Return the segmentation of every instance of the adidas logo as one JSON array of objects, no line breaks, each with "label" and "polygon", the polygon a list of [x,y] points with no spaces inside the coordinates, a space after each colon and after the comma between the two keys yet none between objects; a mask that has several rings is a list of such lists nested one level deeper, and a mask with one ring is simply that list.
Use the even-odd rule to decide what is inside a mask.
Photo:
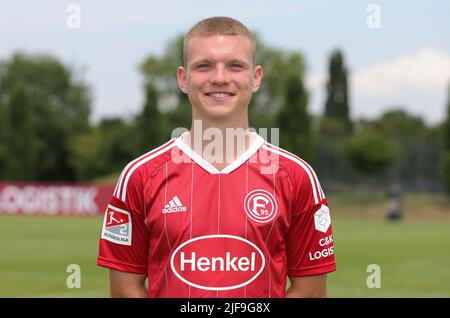
[{"label": "adidas logo", "polygon": [[186,212],[187,209],[186,208],[180,201],[177,196],[174,196],[170,201],[165,207],[162,211],[162,213],[169,213],[182,212]]}]

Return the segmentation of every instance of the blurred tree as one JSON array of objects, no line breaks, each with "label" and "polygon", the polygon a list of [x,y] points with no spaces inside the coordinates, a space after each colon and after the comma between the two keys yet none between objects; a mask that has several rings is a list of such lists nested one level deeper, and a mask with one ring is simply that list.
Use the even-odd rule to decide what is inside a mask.
[{"label": "blurred tree", "polygon": [[355,126],[359,130],[369,129],[375,131],[394,144],[397,149],[397,155],[392,164],[380,174],[372,178],[384,183],[387,181],[394,183],[399,183],[408,190],[421,191],[436,191],[440,188],[439,177],[440,175],[438,162],[442,152],[442,138],[439,138],[443,127],[428,127],[420,117],[409,114],[399,107],[395,107],[373,120],[361,120]]},{"label": "blurred tree", "polygon": [[447,152],[443,152],[442,159],[442,179],[443,179],[446,190],[448,196],[450,196],[450,151],[445,151]]},{"label": "blurred tree", "polygon": [[108,174],[122,170],[126,164],[133,159],[135,150],[135,143],[132,142],[132,126],[119,118],[105,118],[96,126],[73,139],[70,146],[71,151],[70,162],[75,168],[77,180],[90,180],[95,177]]},{"label": "blurred tree", "polygon": [[136,146],[135,155],[139,156],[158,146],[161,141],[161,135],[162,125],[161,121],[162,117],[158,109],[158,92],[152,83],[147,83],[145,89],[146,97],[142,112],[136,116],[134,124],[134,131],[133,136],[135,136],[136,142]]},{"label": "blurred tree", "polygon": [[[0,99],[0,167],[4,167],[6,165],[7,161],[7,147],[6,143],[7,139],[7,132],[8,130],[6,126],[8,122],[6,118],[6,108]],[[4,169],[0,169],[0,179],[5,177],[2,175],[5,173]]]},{"label": "blurred tree", "polygon": [[33,127],[30,103],[31,98],[27,96],[24,86],[20,83],[16,83],[12,89],[8,106],[5,110],[5,126],[7,138],[4,141],[4,147],[9,158],[5,158],[2,177],[8,180],[27,180],[35,178],[35,167],[39,164],[36,159],[36,142],[33,137]]},{"label": "blurred tree", "polygon": [[[5,115],[2,124],[6,127],[0,135],[0,142],[3,146],[3,157],[0,169],[0,177],[12,180],[74,180],[74,168],[68,163],[69,151],[69,140],[89,127],[88,119],[90,111],[90,99],[87,86],[75,78],[77,74],[54,58],[49,56],[29,56],[22,54],[15,54],[10,60],[0,61],[0,102],[1,112]],[[17,125],[26,131],[26,139],[18,144],[13,141],[18,141]],[[19,158],[10,154],[23,154],[28,151],[27,158]],[[24,123],[18,123],[17,119],[24,116]],[[30,145],[30,150],[25,150],[26,144]],[[11,171],[9,167],[15,167]]]},{"label": "blurred tree", "polygon": [[425,180],[438,180],[438,165],[429,164],[437,159],[432,157],[439,152],[439,147],[438,140],[432,137],[431,132],[420,117],[409,114],[399,107],[386,112],[379,118],[373,121],[370,125],[384,136],[388,140],[394,142],[399,150],[399,154],[390,170],[390,178],[396,182],[401,180],[408,183],[424,183]]},{"label": "blurred tree", "polygon": [[290,52],[268,46],[259,39],[258,35],[256,35],[257,53],[257,63],[263,67],[263,79],[259,91],[253,95],[249,108],[249,115],[250,125],[255,128],[269,128],[274,127],[281,128],[277,114],[286,102],[286,90],[289,82],[293,78],[298,77],[302,80],[304,78],[306,66],[303,56],[300,52]]},{"label": "blurred tree", "polygon": [[94,127],[82,133],[71,139],[70,144],[70,155],[69,162],[74,168],[77,181],[85,181],[90,180],[94,177],[106,174],[108,171],[109,163],[104,161],[100,156],[99,148],[102,143],[102,139],[101,130],[97,127]]},{"label": "blurred tree", "polygon": [[330,181],[352,182],[355,177],[355,172],[345,159],[342,150],[344,144],[350,136],[347,129],[340,119],[329,117],[323,117],[318,119],[318,125],[320,126],[316,143],[317,161],[317,170],[320,171],[322,179]]},{"label": "blurred tree", "polygon": [[395,158],[397,151],[395,145],[388,140],[384,138],[384,136],[377,132],[371,129],[365,129],[355,134],[346,141],[343,148],[345,156],[355,169],[367,175],[376,173],[389,166]]},{"label": "blurred tree", "polygon": [[404,141],[405,138],[416,137],[423,134],[425,132],[426,128],[422,118],[417,116],[412,115],[403,110],[406,107],[392,107],[391,110],[385,112],[377,119],[373,122],[376,128],[383,132],[387,136],[389,136],[399,142]]},{"label": "blurred tree", "polygon": [[441,177],[444,182],[448,194],[450,197],[450,84],[449,86],[448,92],[447,113],[447,117],[444,123],[444,130],[443,134],[444,144],[444,148],[442,153],[441,164]]},{"label": "blurred tree", "polygon": [[280,127],[280,141],[282,147],[300,156],[305,160],[309,162],[312,160],[313,155],[313,151],[311,127],[311,119],[307,111],[307,101],[308,97],[299,74],[292,76],[288,80],[287,84],[284,104],[278,114],[278,127]]},{"label": "blurred tree", "polygon": [[450,84],[449,86],[448,90],[447,113],[447,118],[445,119],[444,128],[444,148],[446,151],[450,151]]},{"label": "blurred tree", "polygon": [[329,64],[327,90],[327,97],[323,116],[319,122],[319,136],[317,146],[318,159],[317,166],[324,180],[337,180],[351,182],[354,177],[351,167],[344,159],[342,152],[343,145],[352,132],[352,123],[349,114],[347,74],[347,70],[344,63],[344,58],[341,50],[334,50],[330,57]]},{"label": "blurred tree", "polygon": [[[141,65],[141,71],[144,76],[144,84],[146,88],[152,87],[156,89],[159,98],[158,109],[162,116],[160,116],[160,142],[164,141],[171,137],[173,129],[180,127],[190,128],[191,120],[191,107],[187,96],[179,89],[176,74],[178,66],[183,65],[183,46],[184,36],[180,35],[169,41],[162,56],[149,55]],[[147,94],[147,98],[152,96]]]},{"label": "blurred tree", "polygon": [[325,105],[324,118],[334,118],[343,125],[342,129],[348,133],[350,133],[352,128],[352,123],[349,116],[348,93],[347,74],[347,70],[344,64],[344,60],[343,55],[340,50],[334,50],[331,55],[329,65],[329,77],[327,85],[327,99]]},{"label": "blurred tree", "polygon": [[98,127],[101,137],[101,143],[98,149],[98,154],[97,156],[103,160],[104,164],[103,173],[109,173],[122,170],[125,164],[129,163],[133,158],[134,143],[130,140],[132,137],[132,126],[119,118],[105,118],[100,123]]}]

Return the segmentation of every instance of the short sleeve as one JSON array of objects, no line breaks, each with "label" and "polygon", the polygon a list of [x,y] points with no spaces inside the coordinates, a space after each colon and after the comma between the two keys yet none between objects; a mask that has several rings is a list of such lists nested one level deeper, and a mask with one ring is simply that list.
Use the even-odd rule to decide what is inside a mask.
[{"label": "short sleeve", "polygon": [[293,211],[291,211],[291,220],[287,242],[287,254],[288,276],[305,276],[325,274],[336,270],[336,266],[334,258],[334,247],[330,212],[327,201],[316,175],[314,171],[308,165],[302,173],[293,173],[294,178]]},{"label": "short sleeve", "polygon": [[143,202],[143,193],[141,179],[138,173],[135,172],[127,178],[126,169],[125,169],[118,181],[115,191],[106,209],[104,214],[99,245],[99,252],[97,262],[99,266],[105,267],[121,271],[142,274],[147,274],[147,266],[149,243],[148,231],[145,222],[145,212]]}]

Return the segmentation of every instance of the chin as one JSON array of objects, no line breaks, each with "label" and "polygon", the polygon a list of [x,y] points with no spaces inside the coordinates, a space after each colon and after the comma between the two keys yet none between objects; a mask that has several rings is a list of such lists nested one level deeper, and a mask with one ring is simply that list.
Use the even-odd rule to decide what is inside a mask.
[{"label": "chin", "polygon": [[236,112],[236,110],[233,105],[203,105],[199,110],[204,117],[218,119],[222,118],[226,118]]},{"label": "chin", "polygon": [[231,110],[227,109],[211,109],[206,111],[205,111],[202,113],[206,116],[205,117],[216,119],[224,119],[228,117],[233,113]]}]

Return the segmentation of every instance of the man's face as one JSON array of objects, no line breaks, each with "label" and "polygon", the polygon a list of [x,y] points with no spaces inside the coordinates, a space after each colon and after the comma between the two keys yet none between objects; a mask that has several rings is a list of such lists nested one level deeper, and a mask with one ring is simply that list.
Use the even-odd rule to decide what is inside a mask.
[{"label": "man's face", "polygon": [[244,36],[218,35],[210,36],[193,36],[186,44],[186,63],[185,67],[180,66],[177,71],[178,82],[181,90],[187,94],[192,105],[194,114],[201,118],[229,118],[234,115],[241,116],[242,112],[246,112],[253,92],[258,90],[262,76],[262,68],[253,64],[251,40]]}]

